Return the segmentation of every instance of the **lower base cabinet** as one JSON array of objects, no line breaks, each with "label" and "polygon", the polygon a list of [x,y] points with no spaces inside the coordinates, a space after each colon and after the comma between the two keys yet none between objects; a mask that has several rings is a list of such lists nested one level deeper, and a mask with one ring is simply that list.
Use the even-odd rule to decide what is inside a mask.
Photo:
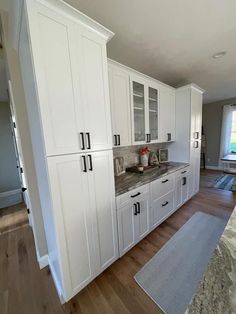
[{"label": "lower base cabinet", "polygon": [[125,205],[117,209],[118,224],[119,246],[119,252],[121,257],[124,254],[138,242],[149,233],[149,206],[150,208],[149,201],[149,190],[147,185],[147,190],[143,192],[143,186],[140,190],[138,189],[134,190],[132,195],[127,195],[131,198]]},{"label": "lower base cabinet", "polygon": [[123,255],[150,232],[158,226],[189,199],[189,181],[190,171],[188,166],[182,169],[158,179],[150,183],[116,197],[118,226],[119,250],[119,256]]},{"label": "lower base cabinet", "polygon": [[[60,278],[62,278],[63,294],[64,302],[77,293],[106,268],[118,258],[117,231],[117,226],[115,206],[115,195],[113,179],[113,160],[112,151],[101,151],[88,154],[78,154],[50,157],[48,159],[48,168],[52,200],[56,225],[60,227],[57,234],[61,260]],[[54,254],[52,251],[50,258]]]}]

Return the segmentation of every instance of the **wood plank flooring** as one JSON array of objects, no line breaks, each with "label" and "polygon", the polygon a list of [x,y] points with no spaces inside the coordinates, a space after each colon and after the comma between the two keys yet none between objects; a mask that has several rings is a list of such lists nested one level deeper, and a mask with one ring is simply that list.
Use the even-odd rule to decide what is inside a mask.
[{"label": "wood plank flooring", "polygon": [[6,232],[12,231],[23,226],[28,225],[28,215],[24,203],[20,203],[15,205],[0,209],[0,234],[2,234]]},{"label": "wood plank flooring", "polygon": [[143,314],[162,313],[155,304],[143,291],[136,283],[133,278],[135,274],[175,233],[195,212],[201,211],[221,217],[229,217],[233,209],[236,202],[236,194],[229,191],[218,190],[211,187],[214,181],[220,174],[220,172],[206,170],[202,172],[201,181],[201,189],[199,193],[124,256],[118,260],[69,302],[63,305],[60,304],[52,279],[49,269],[45,268],[40,272],[36,259],[32,232],[29,226],[23,227],[15,231],[4,234],[0,236],[0,314],[40,314],[44,313],[51,314],[92,314],[110,314],[115,313],[124,314],[128,313]]}]

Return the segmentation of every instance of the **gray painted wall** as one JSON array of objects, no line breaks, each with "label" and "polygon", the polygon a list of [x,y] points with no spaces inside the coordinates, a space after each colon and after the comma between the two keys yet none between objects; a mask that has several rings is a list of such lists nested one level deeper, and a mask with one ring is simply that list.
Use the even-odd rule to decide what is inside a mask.
[{"label": "gray painted wall", "polygon": [[229,100],[220,101],[203,105],[203,124],[204,130],[206,137],[206,166],[211,166],[218,167],[219,154],[220,148],[221,126],[222,122],[222,118],[223,106],[229,104],[236,104],[236,98],[228,99]]},{"label": "gray painted wall", "polygon": [[16,166],[16,158],[11,130],[10,119],[10,108],[8,103],[4,102],[0,102],[0,193],[2,192],[11,191],[17,189],[21,187],[19,176]]}]

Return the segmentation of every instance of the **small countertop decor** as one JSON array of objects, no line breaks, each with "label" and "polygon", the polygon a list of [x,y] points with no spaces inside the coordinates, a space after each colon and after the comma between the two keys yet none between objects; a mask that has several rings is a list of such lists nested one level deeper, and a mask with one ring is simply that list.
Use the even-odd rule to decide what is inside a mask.
[{"label": "small countertop decor", "polygon": [[165,175],[169,174],[186,167],[190,164],[186,163],[174,162],[170,162],[167,164],[163,165],[160,167],[154,167],[149,171],[147,171],[141,174],[132,172],[127,172],[118,177],[115,177],[115,186],[116,196],[120,195],[138,187],[165,176]]},{"label": "small countertop decor", "polygon": [[220,239],[217,247],[205,273],[191,302],[185,314],[211,314],[218,313],[231,314],[236,313],[236,236],[236,206]]},{"label": "small countertop decor", "polygon": [[140,159],[140,163],[141,161],[142,166],[147,167],[148,165],[149,156],[150,150],[148,147],[142,147],[139,151]]}]

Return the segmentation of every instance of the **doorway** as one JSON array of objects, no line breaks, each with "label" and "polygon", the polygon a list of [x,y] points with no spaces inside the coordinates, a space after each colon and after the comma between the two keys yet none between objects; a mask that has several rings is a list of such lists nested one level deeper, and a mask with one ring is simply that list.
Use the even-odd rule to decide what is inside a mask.
[{"label": "doorway", "polygon": [[0,234],[1,234],[11,231],[28,224],[28,216],[23,195],[24,187],[24,181],[23,170],[19,150],[19,145],[20,145],[17,132],[17,126],[15,120],[13,99],[10,82],[7,81],[6,68],[2,44],[0,44]]}]

